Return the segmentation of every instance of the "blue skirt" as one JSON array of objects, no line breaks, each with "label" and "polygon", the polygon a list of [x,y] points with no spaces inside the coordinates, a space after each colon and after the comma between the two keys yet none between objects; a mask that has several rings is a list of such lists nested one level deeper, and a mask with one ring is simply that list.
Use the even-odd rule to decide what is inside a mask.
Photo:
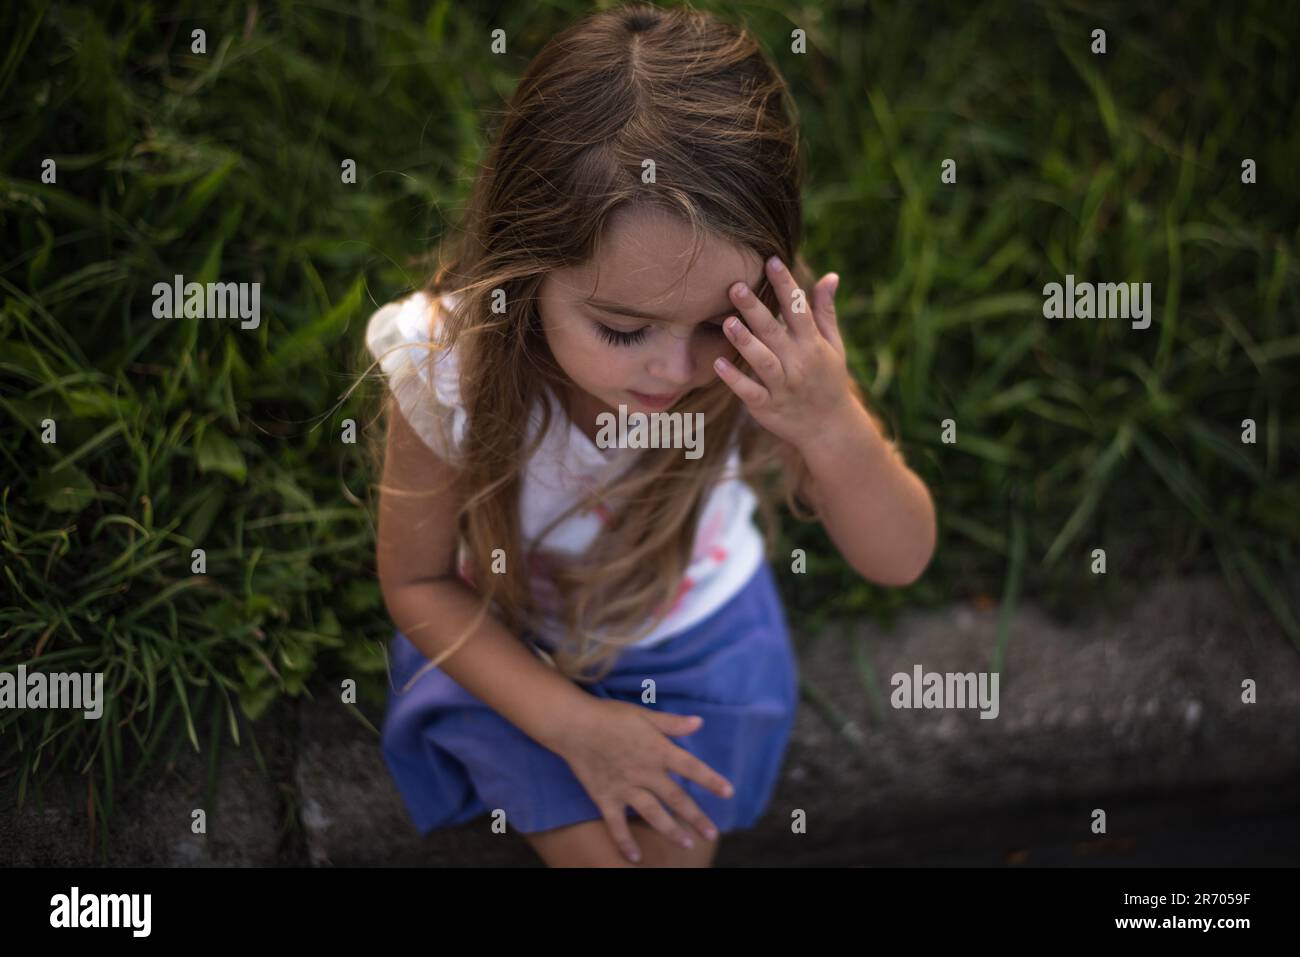
[{"label": "blue skirt", "polygon": [[[690,779],[668,772],[722,832],[753,827],[766,810],[777,781],[793,725],[798,698],[798,674],[787,622],[770,565],[764,559],[747,584],[726,604],[698,624],[651,647],[624,649],[606,679],[579,687],[596,695],[640,705],[644,678],[655,678],[658,711],[701,715],[704,724],[693,733],[670,739],[725,777],[736,788],[732,798],[721,798]],[[396,692],[429,660],[398,630],[392,639],[392,680],[382,732],[383,756],[419,833],[467,822],[496,808],[504,809],[510,830],[531,833],[604,817],[567,764],[435,667],[430,669],[403,694]],[[641,817],[630,805],[624,814]]]}]

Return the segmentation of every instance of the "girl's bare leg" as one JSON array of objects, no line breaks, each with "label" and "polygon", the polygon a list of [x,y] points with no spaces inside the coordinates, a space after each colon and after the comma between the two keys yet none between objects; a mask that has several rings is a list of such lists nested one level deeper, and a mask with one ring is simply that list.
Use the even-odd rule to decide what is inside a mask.
[{"label": "girl's bare leg", "polygon": [[694,834],[695,847],[691,849],[682,848],[639,818],[629,818],[629,826],[642,853],[641,863],[635,865],[626,859],[614,842],[603,819],[585,821],[571,825],[522,835],[549,867],[711,867],[720,841],[706,841]]}]

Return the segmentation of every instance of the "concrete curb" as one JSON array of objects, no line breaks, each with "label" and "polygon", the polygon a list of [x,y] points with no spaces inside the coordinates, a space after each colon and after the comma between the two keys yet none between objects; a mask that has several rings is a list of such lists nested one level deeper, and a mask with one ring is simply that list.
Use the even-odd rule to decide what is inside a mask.
[{"label": "concrete curb", "polygon": [[[962,606],[904,615],[893,629],[849,623],[795,637],[806,694],[770,811],[756,828],[724,837],[717,866],[916,865],[1232,865],[1300,863],[1300,657],[1263,609],[1236,607],[1219,581],[1196,580],[1160,583],[1124,613],[1069,626],[1052,623],[1031,606],[1015,611],[1000,676],[998,718],[984,721],[975,710],[895,710],[889,703],[895,673],[988,671],[996,640],[998,612]],[[415,832],[383,761],[376,734],[326,692],[281,704],[252,727],[241,721],[241,747],[223,745],[206,835],[191,834],[191,811],[204,805],[209,759],[184,742],[171,761],[134,793],[122,798],[106,862],[116,866],[540,866],[518,834],[492,835],[487,817],[422,838]],[[50,777],[20,812],[0,813],[0,865],[91,865],[85,779],[64,770]],[[1258,704],[1242,704],[1241,681],[1257,682]],[[1094,834],[1090,828],[1097,807],[1107,812],[1107,834]],[[807,833],[791,832],[795,812],[806,815]],[[368,705],[361,710],[377,728],[383,712]]]}]

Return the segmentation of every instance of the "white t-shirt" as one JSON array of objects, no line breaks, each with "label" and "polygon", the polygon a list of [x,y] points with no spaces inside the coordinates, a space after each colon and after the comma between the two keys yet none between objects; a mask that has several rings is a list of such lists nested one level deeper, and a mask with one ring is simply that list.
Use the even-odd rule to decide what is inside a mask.
[{"label": "white t-shirt", "polygon": [[[601,508],[577,512],[551,530],[540,549],[536,537],[552,519],[604,479],[614,477],[639,450],[623,448],[599,449],[549,396],[554,412],[547,435],[528,461],[521,482],[520,520],[524,551],[537,549],[537,556],[529,570],[531,584],[548,617],[538,636],[555,648],[563,636],[557,593],[545,574],[547,556],[581,556],[590,545],[603,522]],[[368,319],[366,345],[380,364],[404,416],[413,429],[440,458],[456,463],[467,416],[460,400],[458,362],[454,349],[431,350],[417,344],[429,342],[433,325],[432,300],[421,291],[381,307]],[[738,477],[740,450],[734,446],[723,475],[708,494],[697,531],[692,558],[667,614],[635,647],[654,645],[697,624],[725,604],[748,582],[764,558],[764,538],[752,519],[758,501],[752,489]],[[540,409],[534,406],[526,438],[531,439],[540,425]],[[442,306],[447,309],[454,301],[445,295]],[[462,543],[461,572],[466,570]]]}]

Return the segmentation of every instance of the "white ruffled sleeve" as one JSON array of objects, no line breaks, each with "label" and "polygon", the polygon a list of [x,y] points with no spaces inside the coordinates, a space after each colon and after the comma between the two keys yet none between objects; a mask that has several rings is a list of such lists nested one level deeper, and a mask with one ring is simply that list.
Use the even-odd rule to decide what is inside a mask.
[{"label": "white ruffled sleeve", "polygon": [[378,360],[403,415],[412,428],[438,457],[450,462],[458,460],[467,417],[460,396],[458,362],[453,350],[444,348],[436,341],[434,300],[421,291],[407,297],[384,305],[371,316],[366,327],[366,345],[373,358]]}]

